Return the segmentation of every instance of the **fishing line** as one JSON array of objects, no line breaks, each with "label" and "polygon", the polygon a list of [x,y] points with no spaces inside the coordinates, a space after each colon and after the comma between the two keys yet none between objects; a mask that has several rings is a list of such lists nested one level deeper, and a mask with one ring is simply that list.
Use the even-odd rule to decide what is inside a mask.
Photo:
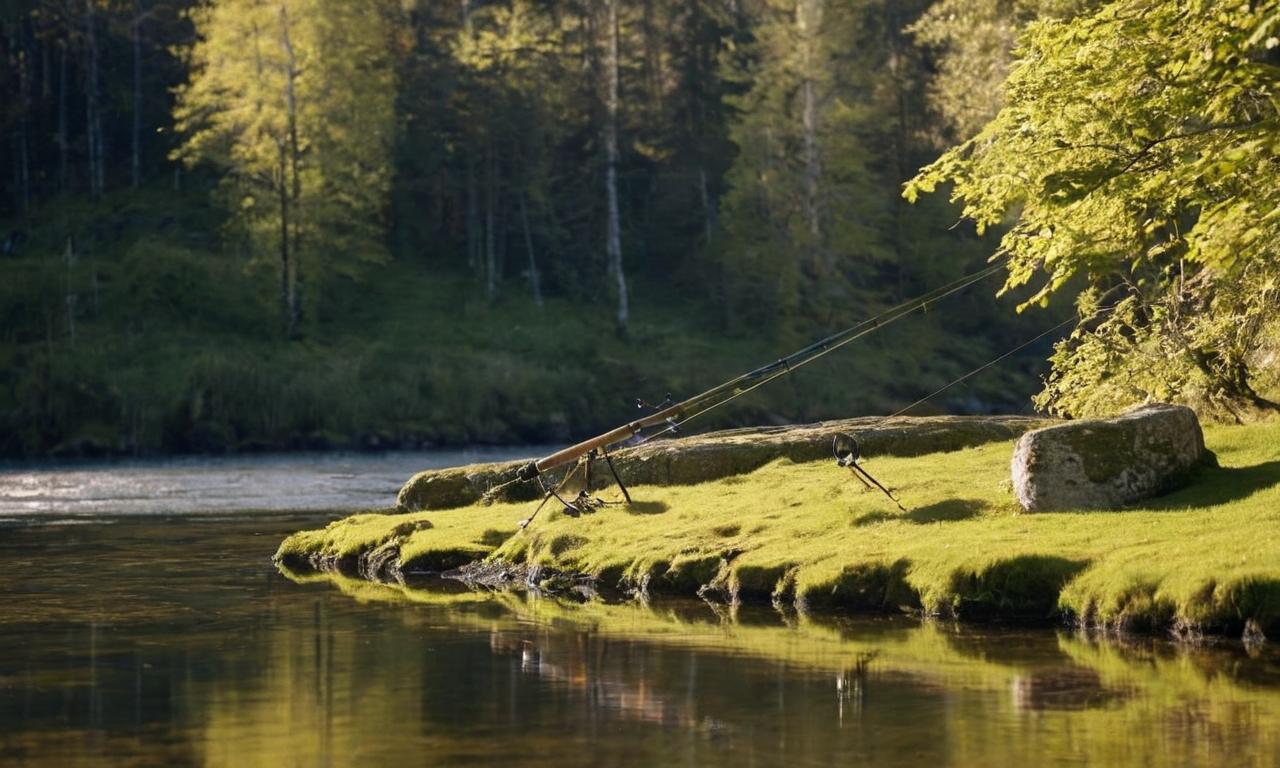
[{"label": "fishing line", "polygon": [[[687,399],[675,407],[685,406],[682,410],[691,409],[705,401],[757,376],[777,371],[784,374],[879,328],[942,299],[1002,270],[1008,259],[1006,255],[983,269],[970,274],[885,310],[874,316],[819,340],[785,357],[724,382],[700,394]],[[793,365],[792,360],[802,359],[806,355],[814,355]]]},{"label": "fishing line", "polygon": [[[703,408],[695,410],[680,420],[672,423],[660,430],[642,438],[637,445],[666,434],[676,432],[690,421],[738,398],[881,328],[985,279],[1003,268],[1003,259],[978,272],[968,275],[919,297],[900,304],[876,316],[820,341],[791,356],[795,357],[810,349],[815,350],[813,354],[794,363],[787,363],[779,370],[745,388],[736,390],[729,396]],[[726,383],[695,399],[695,406],[701,399],[710,399],[711,393],[720,393],[731,384]],[[739,382],[753,375],[745,374],[732,381]]]},{"label": "fishing line", "polygon": [[913,408],[933,398],[954,386],[986,370],[1043,339],[1073,323],[1089,321],[1104,312],[1110,311],[1114,306],[1099,310],[1089,317],[1082,320],[1074,316],[1069,318],[982,365],[968,372],[940,388],[892,414],[883,418],[876,426],[888,420],[904,414]]},{"label": "fishing line", "polygon": [[[1114,309],[1114,305],[1097,310],[1087,318],[1081,319],[1073,316],[1029,339],[993,359],[955,379],[934,391],[893,413],[878,420],[868,428],[875,429],[956,385],[984,371],[1049,336],[1078,321],[1082,324]],[[848,435],[838,434],[832,446],[840,466],[846,466],[853,470],[854,475],[870,488],[869,481],[906,513],[906,509],[897,497],[857,463],[858,454],[857,439]],[[841,457],[839,445],[842,437],[850,438],[853,442],[851,457],[847,462]]]},{"label": "fishing line", "polygon": [[[900,319],[977,283],[1003,270],[1008,261],[1008,255],[998,258],[986,267],[883,311],[872,317],[817,341],[787,356],[726,381],[686,400],[530,463],[518,471],[515,477],[490,488],[485,495],[490,499],[512,484],[537,478],[541,473],[573,461],[580,461],[589,451],[615,444],[629,438],[639,438],[638,444],[674,431],[694,418],[711,411]],[[663,429],[647,436],[642,435],[643,429],[666,424]]]}]

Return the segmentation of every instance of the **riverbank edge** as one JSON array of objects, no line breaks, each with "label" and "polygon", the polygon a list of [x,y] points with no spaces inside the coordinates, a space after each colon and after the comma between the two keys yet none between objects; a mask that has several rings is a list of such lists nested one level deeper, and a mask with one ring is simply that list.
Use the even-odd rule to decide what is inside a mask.
[{"label": "riverbank edge", "polygon": [[[1265,627],[1256,620],[1224,616],[1195,620],[1152,602],[1147,610],[1132,610],[1111,621],[1057,606],[1062,587],[1045,581],[1029,581],[1023,602],[1017,605],[995,599],[991,591],[982,590],[925,608],[920,594],[890,570],[874,564],[852,569],[842,599],[819,600],[796,594],[793,580],[789,589],[778,592],[756,589],[735,580],[718,578],[699,584],[686,578],[667,580],[650,573],[639,579],[624,576],[613,582],[599,575],[495,558],[467,560],[438,553],[401,563],[397,542],[389,542],[356,555],[276,553],[272,561],[290,577],[324,576],[341,577],[408,589],[415,580],[439,578],[455,581],[474,590],[532,592],[577,600],[650,600],[666,598],[698,598],[719,606],[772,606],[780,611],[823,616],[897,615],[974,624],[998,624],[1049,628],[1060,627],[1102,636],[1165,636],[1175,641],[1192,645],[1237,638],[1249,646],[1260,645],[1280,634],[1280,622],[1270,621]],[[458,563],[443,570],[429,566],[452,562]],[[722,574],[728,563],[722,563],[716,572]],[[1048,603],[1055,607],[1047,613],[1043,610]]]},{"label": "riverbank edge", "polygon": [[[401,585],[421,574],[438,574],[484,589],[527,589],[580,596],[697,597],[719,604],[766,604],[815,613],[903,613],[972,622],[989,621],[1069,627],[1120,634],[1167,634],[1189,643],[1220,635],[1255,643],[1280,637],[1280,572],[1274,523],[1280,516],[1280,462],[1273,448],[1280,433],[1280,423],[1247,427],[1213,427],[1209,447],[1225,449],[1226,466],[1200,468],[1183,491],[1151,501],[1147,508],[1039,515],[1020,514],[1007,486],[1011,442],[874,462],[874,470],[909,488],[918,518],[890,511],[882,497],[842,489],[827,462],[797,463],[783,457],[754,472],[686,486],[641,486],[642,501],[571,520],[557,510],[544,511],[532,533],[516,531],[513,522],[533,506],[502,504],[406,514],[393,510],[351,516],[318,530],[298,532],[281,543],[275,562],[296,573],[326,573]],[[812,541],[822,541],[823,551],[801,550]],[[759,557],[761,547],[773,547],[768,558]],[[633,542],[637,536],[649,539],[638,549]]]}]

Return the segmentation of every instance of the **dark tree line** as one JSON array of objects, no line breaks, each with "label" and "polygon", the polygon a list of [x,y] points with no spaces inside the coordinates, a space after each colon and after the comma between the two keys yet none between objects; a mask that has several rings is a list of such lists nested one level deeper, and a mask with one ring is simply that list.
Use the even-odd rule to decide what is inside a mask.
[{"label": "dark tree line", "polygon": [[[900,193],[914,173],[992,117],[1017,31],[1030,20],[1070,5],[1056,0],[374,0],[19,0],[0,8],[0,453],[97,451],[561,439],[613,422],[634,396],[694,388],[980,267],[996,245],[959,222],[959,209],[935,195],[909,206]],[[816,418],[903,403],[1029,335],[987,292],[972,292],[832,374],[774,390],[734,419]],[[971,410],[1024,400],[1031,388],[1025,371],[1018,387],[993,387],[962,405]]]},{"label": "dark tree line", "polygon": [[6,154],[11,169],[5,213],[23,220],[37,207],[61,195],[82,194],[98,198],[110,189],[141,186],[146,180],[173,176],[167,157],[174,141],[163,133],[171,127],[172,88],[182,81],[185,72],[171,50],[189,40],[193,31],[182,15],[190,3],[143,0],[104,3],[97,0],[65,0],[61,2],[10,2],[4,14],[2,38],[4,73],[0,86],[4,107],[0,115],[7,141]]},{"label": "dark tree line", "polygon": [[[179,186],[186,171],[221,179],[227,214],[259,252],[279,254],[277,268],[315,286],[308,303],[282,288],[288,329],[322,298],[324,281],[389,257],[440,269],[469,269],[485,296],[527,291],[539,305],[547,292],[608,303],[620,329],[629,324],[629,294],[686,285],[718,302],[728,325],[804,327],[861,312],[881,298],[898,297],[965,262],[931,253],[957,244],[938,232],[949,211],[902,209],[898,186],[940,149],[946,116],[931,107],[928,94],[943,45],[923,48],[911,28],[932,3],[879,0],[531,0],[371,3],[345,21],[335,4],[311,0],[230,0],[206,5],[179,0],[66,0],[13,4],[4,15],[4,130],[12,181],[2,203],[16,222],[62,195],[96,198],[142,184]],[[285,18],[309,67],[298,83],[324,93],[296,110],[293,176],[300,196],[267,209],[269,179],[253,188],[265,123],[276,118],[277,87],[267,79],[233,93],[226,72],[248,81],[275,52],[277,18]],[[361,99],[394,105],[384,130],[357,125],[350,116],[372,109]],[[360,236],[340,241],[361,259],[325,252],[334,231]],[[254,109],[258,117],[235,126],[212,116]],[[345,23],[368,28],[362,40],[331,33]],[[385,143],[347,156],[338,147]],[[340,200],[363,185],[373,188],[357,201]],[[253,16],[253,32],[229,28]],[[361,173],[384,176],[390,183],[368,182]]]}]

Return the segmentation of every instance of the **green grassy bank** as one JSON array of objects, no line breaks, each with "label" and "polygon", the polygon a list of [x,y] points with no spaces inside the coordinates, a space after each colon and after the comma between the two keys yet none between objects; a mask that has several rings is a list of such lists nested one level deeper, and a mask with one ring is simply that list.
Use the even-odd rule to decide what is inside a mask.
[{"label": "green grassy bank", "polygon": [[1036,621],[1067,620],[1134,631],[1176,629],[1185,633],[1280,633],[1280,423],[1209,428],[1205,438],[1221,466],[1202,469],[1189,487],[1132,509],[1031,515],[1019,511],[1008,482],[1012,442],[911,458],[876,458],[867,467],[898,491],[909,511],[904,514],[828,462],[797,464],[780,461],[743,476],[695,486],[635,488],[636,504],[612,506],[579,518],[546,511],[528,530],[518,531],[517,522],[532,511],[532,504],[503,504],[404,515],[362,514],[335,522],[323,530],[299,532],[281,544],[277,557],[294,568],[321,565],[356,572],[360,557],[380,548],[380,559],[397,559],[403,570],[445,569],[478,559],[538,565],[564,572],[590,574],[601,586],[619,585],[655,593],[702,594],[743,601],[775,599],[804,607],[847,610],[914,610],[963,618],[1005,618]]}]

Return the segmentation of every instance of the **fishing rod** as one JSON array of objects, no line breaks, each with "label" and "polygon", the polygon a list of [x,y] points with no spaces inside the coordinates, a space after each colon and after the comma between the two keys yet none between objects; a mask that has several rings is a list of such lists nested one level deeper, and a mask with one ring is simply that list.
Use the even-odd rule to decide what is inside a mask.
[{"label": "fishing rod", "polygon": [[569,475],[555,488],[548,488],[542,480],[544,473],[588,457],[603,456],[620,487],[627,494],[608,454],[608,448],[622,442],[643,436],[643,432],[654,427],[664,428],[650,437],[676,431],[681,424],[723,405],[896,321],[992,276],[1004,268],[1007,257],[997,260],[985,268],[885,310],[874,316],[819,340],[789,355],[728,380],[694,396],[673,404],[664,404],[652,413],[529,463],[520,468],[513,479],[493,489],[497,491],[515,482],[540,481],[546,493],[542,503],[555,496],[570,509],[574,507],[557,493]]}]

